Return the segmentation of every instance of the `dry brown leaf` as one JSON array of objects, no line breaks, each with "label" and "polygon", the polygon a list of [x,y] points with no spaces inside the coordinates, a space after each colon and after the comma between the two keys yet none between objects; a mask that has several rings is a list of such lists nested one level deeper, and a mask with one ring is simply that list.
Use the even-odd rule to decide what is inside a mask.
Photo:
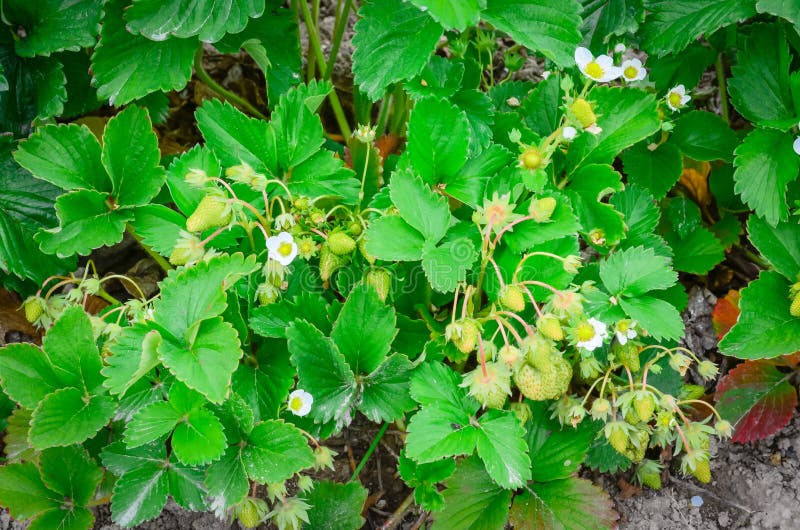
[{"label": "dry brown leaf", "polygon": [[708,178],[711,167],[708,162],[700,162],[688,160],[684,160],[684,168],[679,181],[688,191],[694,201],[698,203],[702,208],[711,204],[712,198],[708,183]]}]

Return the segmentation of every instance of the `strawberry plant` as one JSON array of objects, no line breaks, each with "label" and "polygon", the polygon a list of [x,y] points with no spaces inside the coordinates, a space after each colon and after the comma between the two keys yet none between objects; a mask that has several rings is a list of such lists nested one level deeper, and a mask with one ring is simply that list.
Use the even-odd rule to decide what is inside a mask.
[{"label": "strawberry plant", "polygon": [[[388,526],[413,502],[429,513],[433,528],[612,528],[618,519],[608,494],[577,474],[582,465],[608,472],[627,472],[638,483],[659,490],[669,467],[708,483],[711,436],[750,441],[784,426],[798,402],[794,382],[800,345],[800,235],[794,214],[798,197],[797,76],[791,71],[796,13],[773,1],[632,2],[573,0],[366,1],[354,15],[352,1],[336,2],[330,49],[321,40],[320,2],[130,0],[46,2],[41,6],[4,2],[0,102],[2,177],[0,228],[3,283],[24,295],[23,312],[43,333],[41,344],[10,344],[0,349],[0,386],[9,401],[0,505],[35,528],[91,528],[94,507],[110,502],[113,521],[128,528],[159,516],[169,499],[188,510],[206,510],[251,528],[267,521],[279,528],[360,528],[369,494],[359,477],[390,426],[400,439],[396,467],[410,494]],[[689,368],[711,384],[719,374],[715,364],[684,347],[685,284],[709,278],[728,253],[747,253],[766,270],[740,293],[741,316],[729,318],[720,351],[747,361],[724,376],[716,390],[717,407],[702,398],[706,389],[683,381]],[[119,244],[127,234],[163,273],[154,292],[124,274],[98,274],[98,249]],[[225,89],[206,69],[210,46],[260,69],[258,98]],[[375,434],[348,482],[331,481],[329,474],[342,460],[330,446],[355,423]],[[332,76],[348,21],[355,15],[352,92]],[[193,139],[178,152],[166,145],[176,104],[190,117]],[[518,74],[536,55],[548,70],[524,80]],[[762,259],[746,249],[739,216],[750,211],[746,233]],[[713,65],[716,85],[698,87],[702,75]],[[129,292],[111,289],[119,279]]]}]

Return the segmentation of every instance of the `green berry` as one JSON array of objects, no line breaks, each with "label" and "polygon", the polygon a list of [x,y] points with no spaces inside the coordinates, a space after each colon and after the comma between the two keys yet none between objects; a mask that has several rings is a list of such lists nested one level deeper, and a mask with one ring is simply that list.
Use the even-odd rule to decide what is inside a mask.
[{"label": "green berry", "polygon": [[327,244],[333,253],[339,256],[344,256],[352,253],[356,248],[356,241],[346,233],[342,231],[337,231],[329,234],[327,241]]},{"label": "green berry", "polygon": [[505,285],[500,290],[498,297],[498,301],[507,308],[515,312],[522,312],[525,308],[525,301],[523,293],[521,289],[514,285]]},{"label": "green berry", "polygon": [[227,225],[232,220],[232,210],[224,198],[217,195],[206,195],[200,202],[195,210],[186,222],[186,227],[189,232],[201,232],[211,228]]},{"label": "green berry", "polygon": [[383,268],[372,268],[365,275],[365,283],[374,288],[381,300],[385,302],[388,295],[391,289],[391,285],[392,281],[391,276],[387,270]]}]

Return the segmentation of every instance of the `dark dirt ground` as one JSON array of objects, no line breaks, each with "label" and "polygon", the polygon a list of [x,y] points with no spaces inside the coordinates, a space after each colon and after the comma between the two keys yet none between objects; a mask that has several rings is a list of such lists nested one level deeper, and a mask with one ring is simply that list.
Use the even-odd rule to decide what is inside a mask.
[{"label": "dark dirt ground", "polygon": [[[712,443],[712,484],[703,485],[692,479],[682,478],[677,472],[677,464],[667,465],[671,472],[661,491],[643,490],[629,485],[630,473],[592,476],[595,482],[609,492],[621,516],[619,528],[635,530],[686,529],[800,529],[800,416],[796,415],[790,425],[775,436],[753,444],[743,445],[728,442]],[[755,276],[757,269],[736,255],[729,255],[730,267],[723,265],[714,276],[704,279],[693,277],[682,278],[687,286],[691,286],[689,306],[684,314],[688,334],[683,344],[699,355],[720,363],[723,374],[733,366],[716,351],[716,339],[710,317],[716,297],[702,285],[709,285],[718,295],[726,292],[729,285]],[[362,484],[370,491],[364,529],[380,529],[410,493],[397,475],[397,455],[402,446],[400,433],[389,430],[360,475]],[[166,125],[159,128],[164,154],[181,152],[200,139],[194,124],[194,107],[211,95],[202,84],[191,83],[185,90],[171,96],[172,113]],[[227,88],[246,97],[263,108],[263,77],[249,58],[214,55],[209,47],[206,60],[207,70]],[[336,460],[336,470],[323,478],[346,482],[378,429],[365,421],[356,423],[327,445],[341,454]],[[217,519],[212,513],[190,513],[170,502],[160,517],[136,528],[144,530],[221,530],[238,529],[239,525]],[[155,288],[152,264],[127,240],[104,254],[99,260],[107,270],[125,271],[138,270],[137,277],[149,277],[149,282]],[[350,63],[352,23],[346,34],[332,80],[344,97],[352,83]],[[323,0],[319,23],[326,52],[334,21],[331,2]],[[411,507],[395,528],[406,530],[425,528],[426,515]],[[0,311],[0,346],[6,340],[26,340],[25,334],[6,334],[19,319]],[[515,79],[540,79],[543,65],[529,58],[523,69],[513,75]],[[95,530],[122,530],[111,522],[109,506],[97,509]],[[7,513],[0,513],[0,530],[22,530],[25,526],[12,521]],[[713,389],[714,381],[705,387]],[[262,525],[261,530],[274,527]]]}]

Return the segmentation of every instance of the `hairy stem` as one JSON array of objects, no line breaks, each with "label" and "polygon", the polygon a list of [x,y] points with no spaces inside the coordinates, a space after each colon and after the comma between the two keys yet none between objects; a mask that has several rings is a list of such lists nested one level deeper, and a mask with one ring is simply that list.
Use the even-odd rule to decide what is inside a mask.
[{"label": "hairy stem", "polygon": [[389,426],[389,422],[385,422],[379,431],[376,435],[373,441],[367,451],[364,455],[354,471],[350,479],[350,482],[356,481],[361,471],[372,454],[378,445],[385,432],[386,432]]},{"label": "hairy stem", "polygon": [[194,62],[195,74],[200,80],[225,100],[242,108],[255,117],[266,120],[266,116],[257,109],[245,99],[226,89],[216,82],[205,70],[202,65],[203,49],[202,44],[195,53]]}]

